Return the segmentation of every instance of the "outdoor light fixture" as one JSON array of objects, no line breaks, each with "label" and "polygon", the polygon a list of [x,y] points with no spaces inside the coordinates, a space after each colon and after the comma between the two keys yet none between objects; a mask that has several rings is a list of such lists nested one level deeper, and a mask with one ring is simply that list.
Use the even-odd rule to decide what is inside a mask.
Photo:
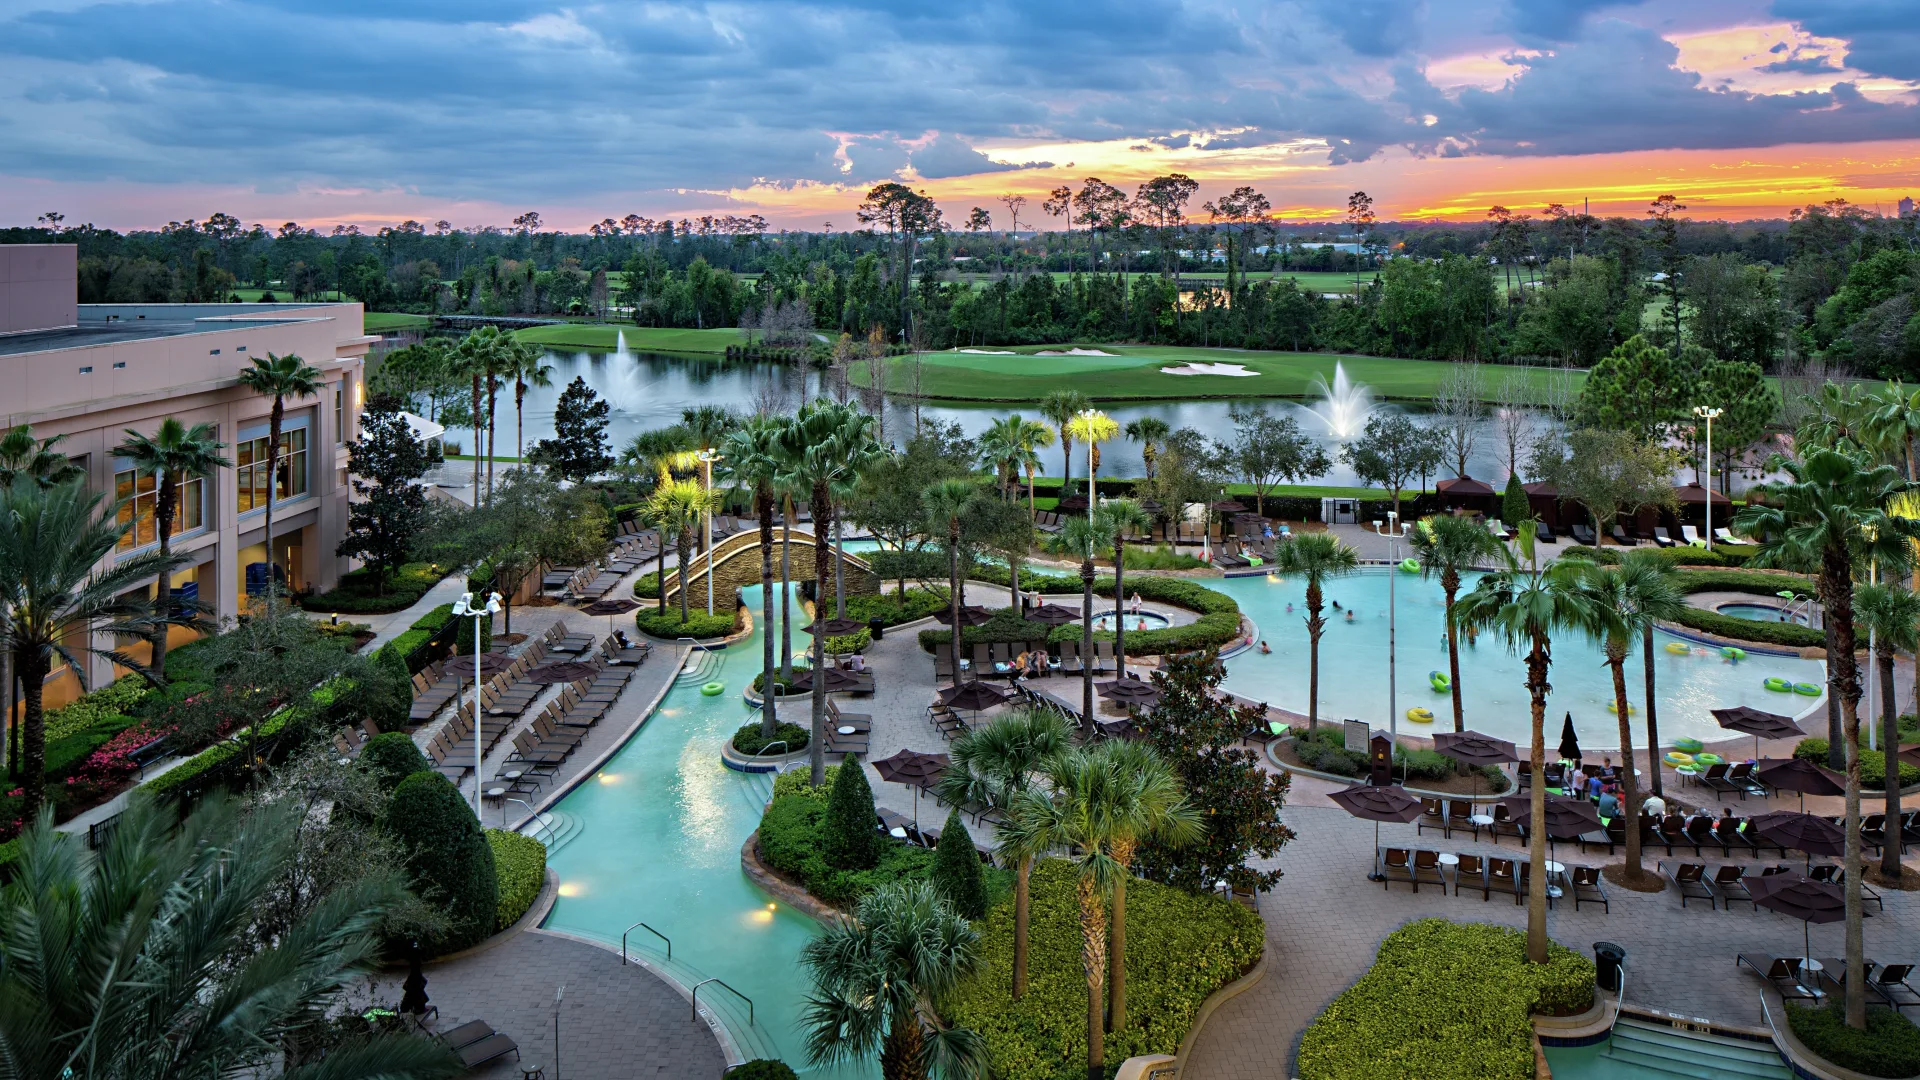
[{"label": "outdoor light fixture", "polygon": [[503,610],[501,595],[497,592],[490,593],[482,606],[475,606],[472,592],[462,594],[453,605],[451,614],[456,617],[474,619],[474,666],[473,735],[475,743],[475,771],[473,805],[477,819],[480,815],[483,777],[483,744],[481,726],[483,722],[480,697],[482,677],[482,660],[480,615],[490,616]]},{"label": "outdoor light fixture", "polygon": [[[1397,746],[1397,723],[1399,715],[1397,708],[1395,632],[1397,611],[1395,584],[1399,575],[1395,572],[1389,572],[1389,736]],[[1399,522],[1397,512],[1389,511],[1383,530],[1381,520],[1377,519],[1373,522],[1376,533],[1389,539],[1389,564],[1399,563],[1399,540],[1408,535],[1408,528]]]},{"label": "outdoor light fixture", "polygon": [[[703,518],[703,542],[706,554],[707,564],[706,590],[707,594],[707,613],[710,618],[713,614],[713,582],[712,511],[710,505],[705,508]],[[710,449],[703,449],[697,453],[696,458],[702,465],[704,491],[710,496],[712,489],[712,464],[722,457]]]},{"label": "outdoor light fixture", "polygon": [[1711,443],[1712,421],[1724,412],[1721,408],[1703,406],[1694,407],[1693,413],[1706,421],[1705,475],[1706,479],[1705,506],[1705,539],[1706,549],[1712,551],[1713,531],[1711,515],[1712,476]]}]

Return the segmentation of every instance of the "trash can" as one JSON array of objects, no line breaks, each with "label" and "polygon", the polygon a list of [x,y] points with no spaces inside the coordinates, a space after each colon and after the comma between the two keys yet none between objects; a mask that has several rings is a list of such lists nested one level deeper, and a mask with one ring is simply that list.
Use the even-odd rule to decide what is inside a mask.
[{"label": "trash can", "polygon": [[872,640],[877,641],[881,640],[883,636],[885,625],[883,620],[877,616],[869,620],[867,626]]},{"label": "trash can", "polygon": [[1622,984],[1622,970],[1626,957],[1626,949],[1615,943],[1602,941],[1593,944],[1596,962],[1596,982],[1599,988],[1616,994],[1620,992]]}]

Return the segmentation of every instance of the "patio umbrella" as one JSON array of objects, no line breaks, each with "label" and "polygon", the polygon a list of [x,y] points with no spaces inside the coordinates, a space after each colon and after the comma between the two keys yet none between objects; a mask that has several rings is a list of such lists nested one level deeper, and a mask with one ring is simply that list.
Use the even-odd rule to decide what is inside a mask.
[{"label": "patio umbrella", "polygon": [[547,683],[568,683],[592,677],[601,670],[594,665],[581,662],[566,661],[538,666],[526,672],[526,678],[532,681]]},{"label": "patio umbrella", "polygon": [[[1471,768],[1502,764],[1520,760],[1514,743],[1471,731],[1436,733],[1434,737],[1435,750]],[[1478,775],[1476,771],[1474,793],[1478,795]]]},{"label": "patio umbrella", "polygon": [[914,794],[914,824],[917,832],[917,799],[918,791],[931,785],[950,765],[949,756],[942,754],[927,754],[904,749],[892,756],[872,763],[884,781],[902,783],[912,787]]},{"label": "patio umbrella", "polygon": [[1845,898],[1840,886],[1817,881],[1799,872],[1786,872],[1744,879],[1756,905],[1803,920],[1803,955],[1810,955],[1810,924],[1839,922],[1845,918]]},{"label": "patio umbrella", "polygon": [[1162,694],[1149,683],[1140,679],[1131,677],[1097,684],[1096,689],[1101,697],[1128,705],[1154,705],[1160,701]]},{"label": "patio umbrella", "polygon": [[[502,652],[494,652],[490,651],[480,656],[480,671],[483,678],[501,673],[512,665],[513,659]],[[471,674],[471,657],[467,656],[456,656],[449,659],[449,665],[458,665],[463,674]]]},{"label": "patio umbrella", "polygon": [[1164,508],[1160,502],[1151,498],[1147,498],[1140,501],[1139,505],[1142,510],[1150,516],[1158,516]]},{"label": "patio umbrella", "polygon": [[[960,619],[965,626],[978,626],[991,619],[993,613],[986,608],[975,605],[970,605],[960,608]],[[952,625],[952,613],[950,609],[944,608],[934,614],[936,621],[944,625]]]},{"label": "patio umbrella", "polygon": [[1798,757],[1783,760],[1761,762],[1754,774],[1757,780],[1771,788],[1798,792],[1801,796],[1800,805],[1804,811],[1804,797],[1808,794],[1832,796],[1845,795],[1844,779],[1830,771]]},{"label": "patio umbrella", "polygon": [[1748,825],[1769,842],[1806,852],[1810,858],[1815,854],[1838,856],[1844,853],[1845,832],[1841,827],[1824,818],[1805,813],[1789,811],[1775,811],[1753,817]]},{"label": "patio umbrella", "polygon": [[1050,603],[1045,603],[1030,610],[1025,617],[1026,621],[1041,623],[1051,626],[1063,625],[1079,621],[1081,617],[1081,611]]},{"label": "patio umbrella", "polygon": [[829,637],[848,635],[866,627],[865,623],[850,619],[829,618],[823,621],[817,621],[801,628],[802,632],[810,634],[823,631]]},{"label": "patio umbrella", "polygon": [[[1379,847],[1379,822],[1409,823],[1420,817],[1423,808],[1420,799],[1410,794],[1402,787],[1396,785],[1374,786],[1359,784],[1332,793],[1329,797],[1353,816],[1374,822],[1376,853]],[[1368,880],[1380,880],[1382,876],[1377,867],[1378,854],[1376,854],[1376,867]]]},{"label": "patio umbrella", "polygon": [[626,614],[642,606],[634,600],[623,598],[598,600],[581,608],[583,614],[591,616],[608,616],[608,632],[612,633],[612,618]]},{"label": "patio umbrella", "polygon": [[1227,514],[1245,512],[1248,508],[1236,501],[1230,499],[1213,502],[1209,505],[1209,509],[1219,513]]},{"label": "patio umbrella", "polygon": [[[854,676],[837,668],[828,668],[824,670],[825,687],[828,693],[841,692],[854,688],[858,683]],[[815,669],[796,673],[789,690],[793,692],[812,692],[814,685]]]},{"label": "patio umbrella", "polygon": [[[1545,832],[1550,839],[1573,839],[1590,832],[1605,830],[1595,805],[1581,798],[1548,794],[1545,798]],[[1509,815],[1518,820],[1526,820],[1531,812],[1530,796],[1514,795],[1501,800]]]},{"label": "patio umbrella", "polygon": [[1920,745],[1910,746],[1900,750],[1896,756],[1899,760],[1920,769]]},{"label": "patio umbrella", "polygon": [[1561,759],[1567,761],[1578,762],[1582,756],[1570,712],[1566,712],[1558,750]]},{"label": "patio umbrella", "polygon": [[1746,706],[1740,706],[1733,708],[1711,710],[1711,714],[1722,728],[1755,736],[1755,755],[1757,759],[1760,739],[1778,739],[1802,737],[1806,734],[1791,718]]},{"label": "patio umbrella", "polygon": [[956,709],[978,712],[998,705],[1010,700],[1011,696],[986,683],[974,680],[938,691],[938,695],[942,703]]}]

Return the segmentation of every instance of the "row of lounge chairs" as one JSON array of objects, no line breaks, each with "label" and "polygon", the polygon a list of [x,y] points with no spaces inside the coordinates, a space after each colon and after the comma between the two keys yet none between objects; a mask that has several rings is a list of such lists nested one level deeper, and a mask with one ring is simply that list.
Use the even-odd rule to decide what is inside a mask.
[{"label": "row of lounge chairs", "polygon": [[518,1046],[510,1037],[498,1032],[484,1021],[474,1020],[438,1035],[434,1038],[458,1057],[464,1069],[472,1071],[512,1053],[517,1062],[520,1056]]},{"label": "row of lounge chairs", "polygon": [[[826,754],[843,756],[847,754],[865,755],[869,752],[872,724],[872,715],[863,713],[842,712],[833,698],[828,696],[826,708],[827,717],[825,745]],[[841,731],[849,727],[852,731]]]},{"label": "row of lounge chairs", "polygon": [[354,758],[370,739],[381,733],[371,719],[363,719],[358,726],[344,728],[334,736],[334,746],[342,756],[342,760]]},{"label": "row of lounge chairs", "polygon": [[[1481,893],[1484,903],[1495,893],[1513,896],[1516,905],[1523,903],[1531,886],[1531,864],[1528,860],[1491,857],[1460,853],[1453,871],[1455,896],[1470,890]],[[1445,896],[1448,884],[1439,851],[1390,847],[1378,849],[1377,855],[1383,888],[1390,889],[1395,882],[1410,884],[1416,894],[1421,884],[1438,885]],[[1566,868],[1567,887],[1560,892],[1571,893],[1577,911],[1582,903],[1595,903],[1610,913],[1610,904],[1597,867],[1575,866]],[[1549,903],[1555,898],[1550,890]]]},{"label": "row of lounge chairs", "polygon": [[[942,830],[930,825],[917,825],[912,819],[886,808],[876,808],[876,830],[891,836],[897,830],[904,835],[895,837],[908,843],[932,849],[938,842]],[[973,845],[982,862],[992,865],[992,849],[982,841],[976,838]]]},{"label": "row of lounge chairs", "polygon": [[[1685,909],[1691,899],[1708,899],[1711,909],[1724,905],[1730,911],[1734,902],[1746,902],[1753,907],[1753,899],[1746,881],[1755,876],[1768,876],[1792,871],[1793,867],[1785,863],[1763,868],[1755,875],[1745,865],[1729,863],[1711,869],[1704,863],[1677,862],[1671,865],[1663,860],[1656,864],[1657,871],[1675,884]],[[1811,867],[1810,878],[1842,886],[1845,881],[1844,869],[1832,863]],[[1882,897],[1864,880],[1861,884],[1863,900],[1883,907]]]},{"label": "row of lounge chairs", "polygon": [[[1095,641],[1092,657],[1082,656],[1082,643],[1075,641],[1053,643],[1040,640],[1015,643],[977,643],[972,648],[968,671],[976,679],[1014,676],[1014,663],[1022,652],[1034,657],[1043,649],[1049,652],[1049,666],[1037,673],[1041,676],[1056,674],[1080,676],[1090,661],[1095,674],[1109,674],[1117,671],[1118,665],[1112,641]],[[936,682],[950,681],[954,676],[951,645],[938,645],[934,657]]]},{"label": "row of lounge chairs", "polygon": [[[1821,983],[1830,983],[1844,995],[1847,977],[1846,961],[1837,957],[1817,959],[1818,970],[1810,970],[1805,958],[1742,953],[1736,956],[1736,968],[1746,968],[1773,986],[1782,998],[1822,1002],[1828,997]],[[1869,958],[1865,963],[1865,989],[1895,1010],[1920,1006],[1920,992],[1910,982],[1915,966],[1912,962],[1883,965]]]},{"label": "row of lounge chairs", "polygon": [[[505,771],[521,772],[520,781],[552,775],[584,741],[590,730],[617,700],[633,673],[628,667],[605,667],[594,676],[569,684],[530,726],[515,735]],[[496,777],[496,783],[509,784],[514,778]]]}]

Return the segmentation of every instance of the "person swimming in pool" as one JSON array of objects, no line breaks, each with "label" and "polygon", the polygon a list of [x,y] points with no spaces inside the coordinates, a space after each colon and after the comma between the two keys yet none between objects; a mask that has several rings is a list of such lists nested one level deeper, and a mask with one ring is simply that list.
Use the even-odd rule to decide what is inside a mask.
[{"label": "person swimming in pool", "polygon": [[1332,608],[1336,610],[1342,610],[1342,607],[1338,600],[1333,600],[1331,603]]},{"label": "person swimming in pool", "polygon": [[1285,611],[1288,613],[1293,613],[1294,607],[1291,602],[1287,602]]},{"label": "person swimming in pool", "polygon": [[1354,612],[1349,608],[1345,613],[1345,620],[1350,623],[1355,621]]},{"label": "person swimming in pool", "polygon": [[1270,654],[1272,650],[1264,640],[1261,640],[1259,644],[1259,651],[1263,654]]}]

